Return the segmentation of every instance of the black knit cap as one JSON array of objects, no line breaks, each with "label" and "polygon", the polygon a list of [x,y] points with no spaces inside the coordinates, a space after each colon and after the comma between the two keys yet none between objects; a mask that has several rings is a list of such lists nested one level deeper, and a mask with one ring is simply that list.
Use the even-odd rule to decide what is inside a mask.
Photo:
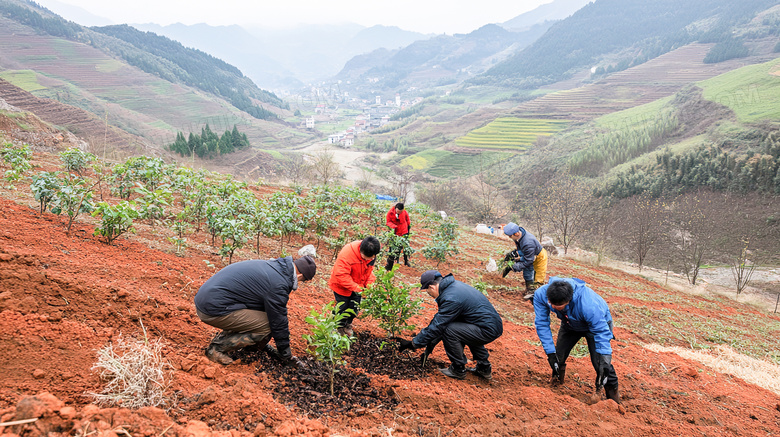
[{"label": "black knit cap", "polygon": [[311,280],[315,276],[316,272],[316,265],[312,257],[308,255],[297,259],[294,263],[298,271],[298,273],[302,274],[305,281]]}]

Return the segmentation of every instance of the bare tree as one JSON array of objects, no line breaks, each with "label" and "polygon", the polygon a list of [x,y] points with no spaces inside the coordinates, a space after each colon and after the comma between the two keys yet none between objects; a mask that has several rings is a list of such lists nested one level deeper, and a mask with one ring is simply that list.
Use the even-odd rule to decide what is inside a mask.
[{"label": "bare tree", "polygon": [[619,230],[623,240],[627,245],[629,250],[637,260],[638,268],[642,269],[648,253],[657,240],[662,229],[664,211],[662,202],[647,195],[638,195],[624,200],[620,221],[622,225]]},{"label": "bare tree", "polygon": [[776,257],[780,230],[777,221],[777,213],[776,198],[753,194],[729,194],[723,199],[727,207],[721,210],[719,217],[722,217],[719,235],[722,242],[720,246],[727,255],[728,259],[735,281],[737,296],[748,286],[757,267],[766,262],[773,253]]},{"label": "bare tree", "polygon": [[670,205],[669,222],[669,236],[681,268],[691,285],[695,285],[699,275],[700,268],[705,259],[709,256],[718,231],[718,224],[715,218],[723,205],[716,200],[723,196],[706,190],[679,195]]},{"label": "bare tree", "polygon": [[405,200],[413,188],[415,183],[419,180],[419,175],[415,172],[411,171],[406,167],[398,165],[391,167],[391,174],[387,177],[392,184],[392,195]]},{"label": "bare tree", "polygon": [[509,208],[503,198],[498,183],[504,175],[505,169],[505,161],[488,161],[480,154],[474,165],[478,167],[475,175],[469,179],[469,192],[471,199],[471,204],[470,215],[475,221],[479,222],[492,224],[500,218],[509,213]]},{"label": "bare tree", "polygon": [[593,210],[593,203],[589,186],[582,180],[567,173],[563,173],[547,185],[545,198],[546,204],[544,210],[548,214],[547,218],[564,249],[567,254],[568,248],[585,228],[586,222]]},{"label": "bare tree", "polygon": [[342,177],[343,173],[339,164],[335,159],[335,152],[329,149],[326,149],[313,155],[311,165],[312,172],[311,170],[312,181],[316,184],[328,185],[336,181]]},{"label": "bare tree", "polygon": [[419,201],[426,204],[436,211],[452,211],[459,208],[462,203],[462,191],[460,182],[456,180],[448,180],[444,181],[432,182],[422,184],[419,191],[416,196]]},{"label": "bare tree", "polygon": [[294,152],[285,155],[285,160],[281,161],[281,167],[283,175],[288,179],[291,184],[296,185],[300,184],[309,176],[311,169],[311,165],[309,164],[301,153]]}]

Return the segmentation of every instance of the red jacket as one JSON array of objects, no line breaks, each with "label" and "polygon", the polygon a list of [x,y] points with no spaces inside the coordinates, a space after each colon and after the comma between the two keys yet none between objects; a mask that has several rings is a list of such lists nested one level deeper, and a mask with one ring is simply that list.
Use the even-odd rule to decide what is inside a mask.
[{"label": "red jacket", "polygon": [[408,234],[410,225],[410,219],[409,215],[406,210],[402,210],[401,213],[396,216],[395,209],[394,205],[387,214],[386,219],[387,226],[395,230],[395,235],[399,236]]},{"label": "red jacket", "polygon": [[361,292],[363,288],[374,282],[376,278],[373,272],[373,261],[368,261],[362,258],[360,251],[361,240],[357,240],[344,246],[338,255],[331,273],[329,284],[330,288],[336,293],[343,296],[349,296],[354,292]]}]

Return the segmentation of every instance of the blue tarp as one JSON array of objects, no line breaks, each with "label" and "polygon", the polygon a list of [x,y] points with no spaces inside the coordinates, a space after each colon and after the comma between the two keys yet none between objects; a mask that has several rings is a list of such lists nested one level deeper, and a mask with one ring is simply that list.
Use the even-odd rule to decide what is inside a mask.
[{"label": "blue tarp", "polygon": [[377,200],[384,200],[393,201],[397,200],[397,198],[392,196],[387,195],[383,195],[377,194],[376,197]]}]

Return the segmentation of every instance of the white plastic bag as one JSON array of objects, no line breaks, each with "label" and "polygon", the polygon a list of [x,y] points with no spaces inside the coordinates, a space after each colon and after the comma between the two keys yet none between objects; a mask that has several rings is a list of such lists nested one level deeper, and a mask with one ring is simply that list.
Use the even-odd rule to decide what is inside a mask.
[{"label": "white plastic bag", "polygon": [[496,272],[498,269],[497,264],[495,260],[491,258],[489,258],[489,261],[486,267],[486,270],[489,272]]},{"label": "white plastic bag", "polygon": [[316,258],[316,249],[314,245],[307,245],[298,250],[298,254],[300,257],[307,256],[307,255]]}]

